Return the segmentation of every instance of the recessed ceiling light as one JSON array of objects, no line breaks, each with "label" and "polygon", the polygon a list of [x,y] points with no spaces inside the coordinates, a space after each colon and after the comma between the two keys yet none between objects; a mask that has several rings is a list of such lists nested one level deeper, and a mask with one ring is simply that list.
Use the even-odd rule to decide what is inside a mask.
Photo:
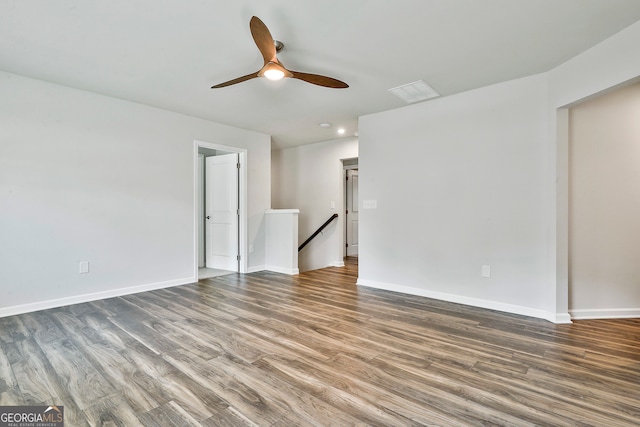
[{"label": "recessed ceiling light", "polygon": [[336,131],[340,134],[344,134],[345,133],[345,129],[344,128],[340,128]]},{"label": "recessed ceiling light", "polygon": [[418,81],[388,89],[388,91],[399,97],[407,103],[413,103],[440,96],[438,92],[422,80],[418,80]]},{"label": "recessed ceiling light", "polygon": [[329,123],[320,123],[319,126],[323,128],[327,128],[331,127],[331,124]]}]

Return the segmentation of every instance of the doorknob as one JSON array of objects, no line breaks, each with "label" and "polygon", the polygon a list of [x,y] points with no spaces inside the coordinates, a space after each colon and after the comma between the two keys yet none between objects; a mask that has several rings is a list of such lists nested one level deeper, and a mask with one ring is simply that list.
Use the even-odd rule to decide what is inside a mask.
[{"label": "doorknob", "polygon": [[206,216],[206,219],[210,219],[210,216]]}]

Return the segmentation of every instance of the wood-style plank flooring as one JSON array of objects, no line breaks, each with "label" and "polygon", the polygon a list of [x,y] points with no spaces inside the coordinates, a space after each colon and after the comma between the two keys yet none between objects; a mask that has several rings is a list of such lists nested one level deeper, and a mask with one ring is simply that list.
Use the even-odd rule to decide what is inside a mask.
[{"label": "wood-style plank flooring", "polygon": [[327,268],[292,277],[266,272],[245,275],[233,274],[193,284],[0,319],[0,405],[64,405],[66,426],[224,426],[247,425],[272,426],[338,426],[361,425],[400,426],[640,426],[640,320],[577,321],[571,325],[554,325],[549,322],[394,293],[356,287],[357,263],[351,259],[345,268]]}]

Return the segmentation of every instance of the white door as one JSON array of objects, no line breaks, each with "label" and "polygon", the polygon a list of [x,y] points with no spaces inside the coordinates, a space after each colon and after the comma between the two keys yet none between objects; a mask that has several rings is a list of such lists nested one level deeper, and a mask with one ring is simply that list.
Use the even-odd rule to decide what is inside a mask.
[{"label": "white door", "polygon": [[206,187],[205,206],[206,268],[211,268],[238,271],[238,206],[238,157],[236,153],[207,157],[206,161],[205,183]]},{"label": "white door", "polygon": [[358,169],[347,169],[346,194],[346,223],[346,232],[347,256],[358,256]]},{"label": "white door", "polygon": [[204,154],[198,154],[198,198],[197,203],[198,221],[198,228],[199,232],[197,233],[198,247],[198,267],[201,268],[206,266],[205,251],[205,236],[204,234],[206,229],[204,209],[205,205],[205,158]]}]

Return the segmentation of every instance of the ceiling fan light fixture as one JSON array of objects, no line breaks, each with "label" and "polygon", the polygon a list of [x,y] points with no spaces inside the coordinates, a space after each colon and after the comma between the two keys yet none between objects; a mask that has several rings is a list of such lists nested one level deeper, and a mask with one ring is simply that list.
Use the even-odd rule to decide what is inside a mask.
[{"label": "ceiling fan light fixture", "polygon": [[291,71],[284,67],[278,59],[276,55],[284,46],[281,42],[274,40],[269,30],[263,22],[257,17],[253,16],[250,21],[249,26],[254,41],[264,60],[264,66],[257,72],[252,73],[221,83],[217,84],[211,87],[213,89],[222,88],[244,82],[255,78],[262,77],[272,80],[280,80],[283,78],[292,78],[300,80],[320,86],[332,88],[349,88],[348,84],[336,79],[322,75]]},{"label": "ceiling fan light fixture", "polygon": [[259,72],[258,75],[262,77],[266,77],[267,79],[275,81],[280,80],[285,77],[290,77],[291,75],[280,63],[271,61],[267,62]]},{"label": "ceiling fan light fixture", "polygon": [[285,73],[281,70],[274,68],[270,69],[265,70],[264,75],[267,79],[275,81],[280,80],[284,77]]}]

